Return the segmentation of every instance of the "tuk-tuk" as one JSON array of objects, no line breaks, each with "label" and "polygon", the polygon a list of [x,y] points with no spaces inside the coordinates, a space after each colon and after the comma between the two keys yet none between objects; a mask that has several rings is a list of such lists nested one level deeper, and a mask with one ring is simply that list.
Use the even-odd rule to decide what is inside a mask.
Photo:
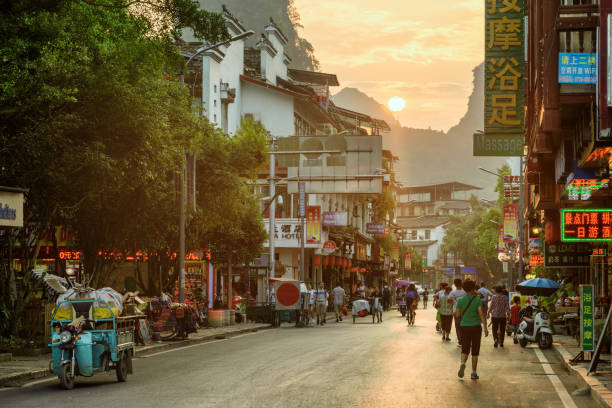
[{"label": "tuk-tuk", "polygon": [[77,375],[90,377],[97,373],[115,370],[118,381],[123,382],[127,380],[127,374],[132,374],[132,359],[135,350],[134,335],[134,319],[118,317],[117,309],[111,308],[105,300],[97,299],[72,299],[59,302],[51,318],[51,340],[49,345],[52,351],[52,372],[59,377],[61,385],[66,389],[72,389],[74,385],[74,380]]}]

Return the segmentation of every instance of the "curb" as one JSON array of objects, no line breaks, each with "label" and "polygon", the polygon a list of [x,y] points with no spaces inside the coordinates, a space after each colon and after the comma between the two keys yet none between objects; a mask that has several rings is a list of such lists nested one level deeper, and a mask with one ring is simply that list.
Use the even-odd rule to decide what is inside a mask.
[{"label": "curb", "polygon": [[[218,339],[220,335],[224,338],[230,338],[237,335],[272,328],[269,324],[263,325],[262,323],[261,327],[254,327],[237,330],[225,333],[218,333],[209,335],[195,339],[188,339],[183,340],[166,342],[162,344],[157,344],[146,346],[136,346],[144,348],[140,350],[136,349],[135,357],[146,357],[147,355],[156,353],[160,351],[168,350],[194,344],[202,343]],[[20,386],[29,380],[52,376],[52,372],[48,369],[40,369],[2,377],[0,377],[0,387],[11,386]]]},{"label": "curb", "polygon": [[585,386],[589,389],[591,397],[602,407],[607,408],[612,408],[612,391],[608,390],[598,379],[593,376],[588,376],[584,367],[573,366],[569,364],[569,360],[573,357],[562,345],[553,345],[554,349],[560,356],[564,367],[569,373],[581,379]]}]

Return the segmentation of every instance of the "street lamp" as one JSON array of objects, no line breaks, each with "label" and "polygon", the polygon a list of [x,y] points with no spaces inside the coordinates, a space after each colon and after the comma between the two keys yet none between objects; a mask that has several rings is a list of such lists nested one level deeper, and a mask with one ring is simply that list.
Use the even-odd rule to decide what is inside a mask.
[{"label": "street lamp", "polygon": [[[184,183],[185,175],[185,166],[183,165],[181,170],[179,173],[179,184],[180,188],[179,201],[179,255],[179,303],[184,303],[185,297],[185,265],[184,261],[185,255],[185,187]],[[232,42],[246,38],[255,33],[251,30],[245,32],[233,37],[228,40],[209,46],[204,46],[200,48],[192,55],[188,59],[186,63],[187,70],[189,69],[189,65],[195,57],[204,52],[224,45],[228,45]],[[184,80],[184,73],[181,73],[180,78],[181,87],[185,87]],[[195,168],[195,156],[194,158],[194,170]],[[194,207],[195,205],[195,193],[194,195]],[[194,178],[194,186],[195,184],[195,176]]]}]

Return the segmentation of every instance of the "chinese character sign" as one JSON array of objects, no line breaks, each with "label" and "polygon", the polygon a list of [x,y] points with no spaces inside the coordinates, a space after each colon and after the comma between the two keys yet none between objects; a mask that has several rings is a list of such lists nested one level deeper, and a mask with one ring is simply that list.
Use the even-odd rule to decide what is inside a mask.
[{"label": "chinese character sign", "polygon": [[503,204],[503,226],[504,240],[512,239],[516,240],[518,236],[518,204]]},{"label": "chinese character sign", "polygon": [[[486,136],[511,135],[518,140],[523,141],[524,110],[523,106],[524,70],[524,22],[525,0],[485,0],[485,135]],[[513,155],[517,149],[510,149],[506,152],[500,151],[498,155]]]},{"label": "chinese character sign", "polygon": [[597,81],[597,54],[585,53],[559,53],[559,64],[558,83],[577,84],[595,84]]},{"label": "chinese character sign", "polygon": [[580,285],[580,301],[581,311],[580,315],[581,319],[581,325],[582,351],[594,351],[594,312],[593,285]]},{"label": "chinese character sign", "polygon": [[586,210],[571,208],[573,209],[563,209],[561,222],[562,228],[562,241],[612,241],[612,209],[586,209]]},{"label": "chinese character sign", "polygon": [[311,244],[315,244],[321,241],[321,206],[308,206],[306,212],[306,243]]}]

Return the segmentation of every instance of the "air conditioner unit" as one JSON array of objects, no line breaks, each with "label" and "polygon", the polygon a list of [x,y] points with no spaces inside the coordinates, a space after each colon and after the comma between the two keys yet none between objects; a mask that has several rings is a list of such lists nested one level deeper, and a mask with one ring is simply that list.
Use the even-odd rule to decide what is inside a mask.
[{"label": "air conditioner unit", "polygon": [[229,83],[225,83],[223,81],[220,85],[220,98],[222,103],[233,103],[235,100],[236,91],[235,88],[229,88]]}]

